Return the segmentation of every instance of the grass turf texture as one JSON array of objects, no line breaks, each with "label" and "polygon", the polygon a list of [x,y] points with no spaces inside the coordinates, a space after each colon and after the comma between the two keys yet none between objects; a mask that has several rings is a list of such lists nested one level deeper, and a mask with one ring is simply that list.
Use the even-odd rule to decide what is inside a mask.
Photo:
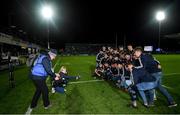
[{"label": "grass turf texture", "polygon": [[[66,89],[67,89],[66,94],[50,94],[50,100],[53,106],[47,110],[44,110],[42,102],[42,99],[40,99],[37,107],[31,112],[34,114],[41,114],[60,113],[64,114],[73,113],[93,113],[97,114],[106,113],[110,114],[117,113],[176,113],[180,113],[180,106],[173,108],[168,108],[166,99],[159,93],[157,95],[158,99],[155,103],[156,106],[148,109],[141,105],[141,100],[138,104],[138,109],[134,109],[127,106],[130,102],[130,98],[128,94],[114,87],[108,83],[104,81],[95,82],[78,84],[69,84]],[[26,66],[16,67],[15,73],[16,87],[12,89],[8,87],[8,71],[0,72],[0,114],[7,113],[20,113],[24,114],[26,111],[29,105],[35,89],[31,81],[28,77],[28,69]],[[180,55],[155,55],[156,58],[161,62],[165,76],[163,78],[163,85],[169,87],[168,90],[173,96],[177,103],[180,104],[180,74],[176,74],[168,75],[174,73],[180,73],[179,69],[180,63]],[[72,56],[68,57],[58,57],[54,63],[58,60],[61,63],[57,63],[55,70],[57,72],[62,64],[68,68],[69,75],[81,75],[81,79],[79,81],[93,80],[92,73],[94,70],[95,60],[95,56]]]}]

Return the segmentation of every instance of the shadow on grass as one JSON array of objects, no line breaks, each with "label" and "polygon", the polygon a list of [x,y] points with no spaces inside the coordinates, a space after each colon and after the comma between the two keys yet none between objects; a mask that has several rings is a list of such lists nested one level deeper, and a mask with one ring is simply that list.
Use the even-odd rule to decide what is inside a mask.
[{"label": "shadow on grass", "polygon": [[[117,87],[114,82],[107,80],[109,81],[106,81],[115,93],[116,93],[120,96],[121,96],[122,99],[129,100],[130,98],[128,92],[123,90],[123,89]],[[126,95],[120,95],[118,94],[123,93],[128,94]],[[128,95],[128,96],[127,97],[127,95]]]},{"label": "shadow on grass", "polygon": [[66,108],[65,109],[67,114],[73,114],[71,113],[75,114],[78,114],[83,113],[83,109],[84,111],[83,107],[84,99],[81,95],[77,87],[75,86],[71,91],[71,93],[69,94],[67,94],[66,99]]}]

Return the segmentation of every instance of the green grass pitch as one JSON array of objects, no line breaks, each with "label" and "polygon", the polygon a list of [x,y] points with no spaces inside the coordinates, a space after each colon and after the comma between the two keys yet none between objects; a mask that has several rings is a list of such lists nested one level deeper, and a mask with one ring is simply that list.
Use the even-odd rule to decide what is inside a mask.
[{"label": "green grass pitch", "polygon": [[[108,83],[104,81],[91,82],[85,83],[69,84],[66,89],[67,89],[66,94],[53,94],[52,95],[50,91],[50,100],[53,106],[47,110],[44,110],[42,102],[42,99],[39,100],[37,108],[33,109],[32,114],[51,114],[55,113],[64,114],[68,114],[72,113],[79,114],[110,114],[127,113],[129,114],[138,113],[142,114],[147,113],[180,113],[180,55],[154,55],[161,63],[163,68],[164,75],[163,80],[163,84],[168,90],[174,98],[178,105],[177,107],[172,108],[168,108],[166,99],[159,93],[157,95],[158,99],[155,103],[155,107],[150,108],[146,108],[142,105],[140,100],[138,103],[138,109],[131,108],[127,106],[130,102],[130,98],[128,94],[114,87]],[[0,114],[8,113],[15,114],[15,113],[22,114],[26,113],[28,106],[29,106],[35,89],[31,81],[28,77],[28,69],[26,66],[16,67],[15,73],[16,87],[12,89],[8,87],[8,70],[0,72]],[[56,64],[55,70],[57,73],[62,64],[68,68],[69,75],[80,75],[81,79],[78,81],[82,81],[95,80],[92,76],[92,72],[94,71],[95,65],[95,56],[71,56],[67,57],[58,57],[53,63],[60,62]],[[70,82],[75,82],[74,80]],[[51,84],[48,82],[49,86]]]}]

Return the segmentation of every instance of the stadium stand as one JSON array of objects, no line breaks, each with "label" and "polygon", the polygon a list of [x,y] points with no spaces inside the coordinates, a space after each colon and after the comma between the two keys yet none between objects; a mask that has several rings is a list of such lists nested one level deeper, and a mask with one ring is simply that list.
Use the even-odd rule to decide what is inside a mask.
[{"label": "stadium stand", "polygon": [[11,56],[10,57],[13,62],[14,65],[18,65],[26,63],[25,62],[25,58],[27,58],[29,54],[36,53],[40,50],[41,47],[40,46],[33,43],[32,43],[25,41],[24,41],[20,39],[7,34],[1,33],[0,34],[0,70],[7,69],[8,67],[8,57],[9,59],[8,55],[10,52]]},{"label": "stadium stand", "polygon": [[101,47],[104,46],[113,46],[113,44],[90,44],[76,43],[69,43],[65,44],[65,53],[63,54],[68,55],[96,55]]}]

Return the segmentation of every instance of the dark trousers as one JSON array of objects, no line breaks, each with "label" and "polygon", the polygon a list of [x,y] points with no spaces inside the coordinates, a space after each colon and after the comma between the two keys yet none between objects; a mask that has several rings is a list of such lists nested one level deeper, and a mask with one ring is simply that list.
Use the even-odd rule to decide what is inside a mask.
[{"label": "dark trousers", "polygon": [[36,88],[36,90],[33,97],[31,104],[31,108],[33,108],[37,106],[37,103],[40,96],[42,93],[42,96],[44,107],[46,107],[50,104],[49,99],[48,92],[48,88],[46,84],[46,80],[44,79],[34,79],[32,80]]},{"label": "dark trousers", "polygon": [[131,86],[129,87],[128,88],[128,92],[131,98],[131,101],[136,101],[137,99],[137,90],[136,86]]}]

